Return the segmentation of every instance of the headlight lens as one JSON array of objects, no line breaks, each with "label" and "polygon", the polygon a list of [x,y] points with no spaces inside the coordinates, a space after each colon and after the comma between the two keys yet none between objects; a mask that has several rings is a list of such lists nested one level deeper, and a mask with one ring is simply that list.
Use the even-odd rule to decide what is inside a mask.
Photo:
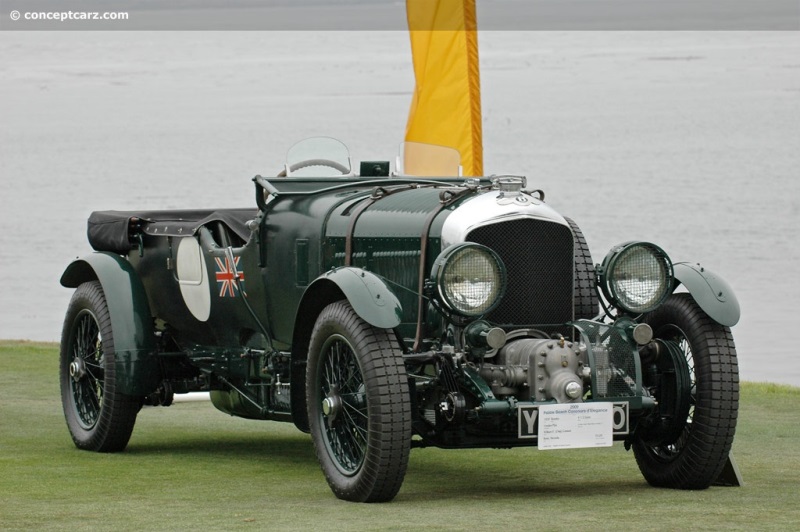
[{"label": "headlight lens", "polygon": [[671,291],[673,276],[672,264],[665,252],[653,244],[642,242],[630,242],[616,247],[609,252],[602,264],[600,281],[603,292],[608,301],[628,312],[640,314],[651,311],[660,305]]},{"label": "headlight lens", "polygon": [[486,314],[498,304],[505,289],[506,279],[505,267],[498,255],[488,248],[477,244],[460,244],[447,249],[437,258],[434,265],[433,274],[441,300],[451,309],[463,315],[472,317]]}]

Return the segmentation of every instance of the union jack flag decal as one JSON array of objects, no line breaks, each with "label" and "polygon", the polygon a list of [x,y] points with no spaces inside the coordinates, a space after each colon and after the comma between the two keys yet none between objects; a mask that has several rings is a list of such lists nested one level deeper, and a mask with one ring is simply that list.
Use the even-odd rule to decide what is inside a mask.
[{"label": "union jack flag decal", "polygon": [[[235,257],[232,266],[228,257],[223,258],[215,258],[216,279],[219,289],[219,297],[234,297],[239,290],[240,285],[244,296],[246,295],[244,284],[244,273],[238,269],[240,257]],[[237,283],[234,276],[238,276],[238,283]]]}]

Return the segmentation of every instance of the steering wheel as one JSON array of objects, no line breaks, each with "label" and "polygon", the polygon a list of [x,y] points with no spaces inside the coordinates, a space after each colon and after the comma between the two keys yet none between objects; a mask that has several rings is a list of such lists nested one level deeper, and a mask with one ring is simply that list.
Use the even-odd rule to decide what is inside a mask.
[{"label": "steering wheel", "polygon": [[[300,161],[289,166],[289,171],[292,172],[305,168],[313,166],[320,166],[332,168],[338,171],[343,175],[347,174],[351,171],[349,168],[338,162],[326,159],[307,159],[309,160]],[[286,177],[287,175],[286,168],[276,175],[279,177]]]}]

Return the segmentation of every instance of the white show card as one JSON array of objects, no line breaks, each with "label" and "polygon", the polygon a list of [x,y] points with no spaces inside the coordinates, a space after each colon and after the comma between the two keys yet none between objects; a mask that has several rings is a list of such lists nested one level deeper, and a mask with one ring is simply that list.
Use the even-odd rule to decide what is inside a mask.
[{"label": "white show card", "polygon": [[543,405],[539,406],[538,441],[538,448],[543,450],[579,448],[606,447],[613,445],[612,427],[613,423],[613,405],[609,403],[578,403],[574,404],[565,404]]}]

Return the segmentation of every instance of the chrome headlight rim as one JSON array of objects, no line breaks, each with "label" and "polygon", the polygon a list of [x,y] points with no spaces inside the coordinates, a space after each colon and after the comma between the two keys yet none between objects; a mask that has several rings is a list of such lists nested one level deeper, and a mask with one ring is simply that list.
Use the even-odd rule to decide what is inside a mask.
[{"label": "chrome headlight rim", "polygon": [[[674,277],[673,268],[671,260],[664,250],[658,246],[649,242],[641,241],[629,241],[613,247],[605,257],[599,270],[599,282],[601,290],[607,301],[617,308],[631,314],[643,314],[653,311],[663,303],[672,291]],[[626,292],[622,285],[622,270],[636,253],[640,253],[644,250],[654,262],[660,273],[657,289],[652,290],[651,294],[646,297],[639,297],[644,300],[638,304],[634,301],[635,295]]]},{"label": "chrome headlight rim", "polygon": [[[436,259],[431,272],[431,279],[435,282],[437,298],[448,310],[463,317],[474,318],[487,315],[499,305],[505,293],[507,282],[507,274],[505,265],[497,253],[484,245],[468,242],[453,245],[442,251]],[[471,254],[475,260],[486,260],[488,264],[492,266],[490,274],[492,278],[482,282],[493,283],[484,301],[477,305],[471,305],[455,297],[453,287],[448,285],[449,274],[452,273],[451,268],[457,266],[459,261],[466,259]]]}]

